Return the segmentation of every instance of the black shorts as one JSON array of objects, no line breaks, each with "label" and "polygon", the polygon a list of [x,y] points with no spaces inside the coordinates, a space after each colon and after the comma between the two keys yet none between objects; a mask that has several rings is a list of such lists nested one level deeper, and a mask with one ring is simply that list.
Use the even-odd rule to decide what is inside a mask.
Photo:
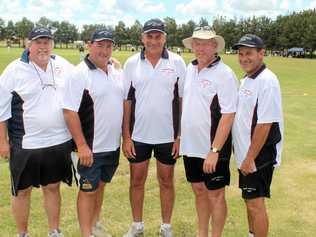
[{"label": "black shorts", "polygon": [[108,152],[94,153],[93,156],[94,161],[91,167],[81,166],[79,162],[78,163],[77,170],[80,176],[79,182],[80,190],[86,192],[90,192],[95,191],[98,187],[100,181],[103,181],[105,183],[110,183],[116,171],[119,164],[120,148],[116,149],[118,150]]},{"label": "black shorts", "polygon": [[224,187],[230,184],[230,177],[229,160],[219,160],[216,166],[216,168],[215,172],[210,174],[204,173],[203,168],[204,159],[201,158],[184,156],[184,162],[186,177],[188,182],[193,183],[200,182],[204,182],[208,190],[216,190]]},{"label": "black shorts", "polygon": [[23,149],[11,148],[10,160],[11,182],[12,180],[11,187],[12,195],[17,196],[18,190],[22,190],[31,186],[36,187],[44,186],[62,181],[71,186],[73,173],[72,170],[71,154],[72,144],[70,141],[64,143],[46,148],[32,149]]},{"label": "black shorts", "polygon": [[139,163],[149,159],[152,157],[152,151],[154,151],[154,157],[159,161],[164,164],[169,165],[173,165],[176,163],[176,159],[173,158],[172,154],[173,142],[169,143],[157,144],[150,144],[134,141],[133,141],[136,153],[136,159],[128,159],[130,163]]},{"label": "black shorts", "polygon": [[270,188],[272,180],[273,175],[274,167],[273,165],[270,165],[263,168],[258,170],[258,171],[245,176],[238,169],[239,173],[239,187],[242,191],[242,198],[247,199],[252,199],[260,197],[265,197],[270,198]]}]

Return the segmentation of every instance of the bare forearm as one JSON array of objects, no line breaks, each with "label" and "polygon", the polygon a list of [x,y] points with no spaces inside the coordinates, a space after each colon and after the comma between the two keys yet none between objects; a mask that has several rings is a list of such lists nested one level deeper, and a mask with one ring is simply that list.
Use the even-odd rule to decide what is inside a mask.
[{"label": "bare forearm", "polygon": [[7,131],[6,122],[0,122],[0,143],[8,141],[7,140]]},{"label": "bare forearm", "polygon": [[81,126],[81,123],[78,115],[77,112],[72,111],[64,109],[64,117],[68,128],[77,146],[78,147],[82,145],[86,144],[86,141],[83,134]]},{"label": "bare forearm", "polygon": [[222,116],[220,120],[217,128],[216,133],[214,140],[212,144],[212,147],[215,147],[219,149],[220,150],[224,145],[228,137],[231,130],[234,119],[235,113],[229,113],[227,114],[222,114]]},{"label": "bare forearm", "polygon": [[124,101],[124,105],[123,122],[123,130],[122,135],[123,133],[123,139],[129,139],[131,138],[130,129],[131,113],[132,113],[131,110],[132,106],[131,105],[131,101]]},{"label": "bare forearm", "polygon": [[268,123],[266,124],[257,124],[254,130],[254,132],[251,140],[251,144],[248,151],[247,156],[246,158],[250,159],[255,160],[259,153],[265,143],[269,133],[272,123]]}]

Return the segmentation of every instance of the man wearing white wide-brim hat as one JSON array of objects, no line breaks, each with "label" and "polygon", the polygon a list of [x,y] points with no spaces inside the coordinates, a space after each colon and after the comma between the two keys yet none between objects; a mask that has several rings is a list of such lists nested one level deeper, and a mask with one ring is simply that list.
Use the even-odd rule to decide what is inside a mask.
[{"label": "man wearing white wide-brim hat", "polygon": [[224,49],[225,43],[224,39],[213,31],[208,27],[200,27],[195,29],[192,36],[183,40],[185,47],[192,49],[196,59],[191,62],[188,66],[185,80],[183,100],[183,109],[181,123],[180,154],[184,156],[184,162],[187,180],[191,183],[193,191],[195,195],[198,220],[198,237],[208,237],[208,229],[210,218],[212,226],[212,237],[218,237],[222,235],[227,213],[227,207],[225,197],[225,186],[230,184],[230,177],[229,162],[231,154],[231,135],[230,133],[236,110],[238,85],[235,74],[222,60],[217,54]]}]

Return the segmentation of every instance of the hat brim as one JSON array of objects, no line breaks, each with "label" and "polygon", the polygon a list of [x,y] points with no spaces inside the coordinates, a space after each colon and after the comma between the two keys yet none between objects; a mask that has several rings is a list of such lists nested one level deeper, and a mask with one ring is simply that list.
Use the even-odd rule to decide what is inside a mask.
[{"label": "hat brim", "polygon": [[223,37],[219,35],[217,35],[213,37],[206,36],[206,37],[199,36],[201,37],[191,37],[183,39],[183,45],[187,48],[192,50],[192,45],[193,39],[215,39],[217,43],[217,45],[216,52],[218,53],[222,51],[225,47],[225,41]]},{"label": "hat brim", "polygon": [[149,29],[145,31],[142,32],[145,34],[151,32],[159,32],[165,34],[167,34],[165,31],[157,29]]},{"label": "hat brim", "polygon": [[46,38],[53,39],[53,36],[47,35],[38,35],[36,36],[31,39],[32,41],[37,39],[40,38]]},{"label": "hat brim", "polygon": [[259,48],[258,47],[254,45],[246,44],[236,43],[238,44],[233,45],[232,48],[233,50],[237,50],[241,47],[255,48]]},{"label": "hat brim", "polygon": [[105,40],[112,41],[110,42],[114,43],[114,40],[113,39],[104,37],[105,38],[101,38],[97,39],[91,41],[93,42],[97,42]]}]

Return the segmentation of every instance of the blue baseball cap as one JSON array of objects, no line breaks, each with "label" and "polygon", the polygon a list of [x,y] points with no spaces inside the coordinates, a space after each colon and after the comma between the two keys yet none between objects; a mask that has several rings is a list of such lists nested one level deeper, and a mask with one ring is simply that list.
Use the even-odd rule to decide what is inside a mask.
[{"label": "blue baseball cap", "polygon": [[160,19],[154,18],[156,19],[151,19],[146,22],[145,23],[143,29],[143,33],[148,33],[152,31],[156,31],[161,32],[166,34],[165,30],[165,26],[164,21],[163,23]]},{"label": "blue baseball cap", "polygon": [[232,48],[235,50],[237,50],[241,47],[257,48],[261,49],[265,47],[264,44],[263,40],[258,36],[253,34],[247,34],[245,35],[239,39],[238,43],[234,44]]},{"label": "blue baseball cap", "polygon": [[40,38],[46,38],[53,39],[53,35],[50,29],[49,29],[45,27],[36,27],[34,28],[29,32],[28,37],[29,40],[34,40]]},{"label": "blue baseball cap", "polygon": [[113,33],[105,29],[98,29],[96,30],[95,30],[93,34],[92,34],[90,39],[91,41],[92,42],[106,40],[112,41],[114,44]]}]

